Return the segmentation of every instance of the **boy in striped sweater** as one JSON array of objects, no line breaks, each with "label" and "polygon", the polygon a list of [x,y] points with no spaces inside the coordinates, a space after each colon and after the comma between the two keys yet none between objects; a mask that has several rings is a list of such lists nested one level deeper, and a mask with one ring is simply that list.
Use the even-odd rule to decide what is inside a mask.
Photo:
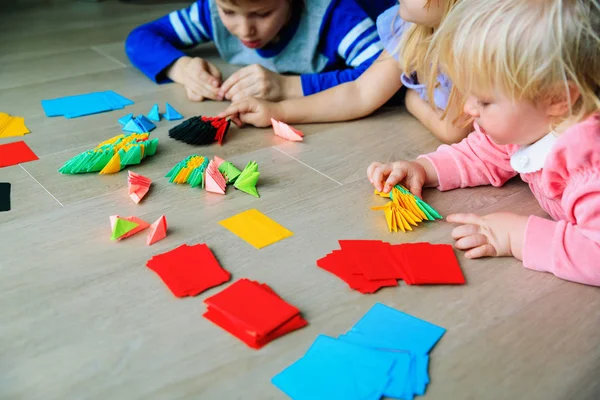
[{"label": "boy in striped sweater", "polygon": [[[382,48],[372,17],[396,2],[392,0],[362,0],[364,9],[352,0],[198,0],[189,7],[175,11],[159,19],[134,29],[127,38],[126,51],[133,64],[156,83],[174,81],[183,85],[190,100],[199,101],[206,99],[236,101],[249,96],[275,101],[285,99],[306,96],[355,79],[380,55]],[[246,65],[224,81],[218,68],[202,58],[188,56],[184,51],[205,42],[213,42],[226,63]]]}]

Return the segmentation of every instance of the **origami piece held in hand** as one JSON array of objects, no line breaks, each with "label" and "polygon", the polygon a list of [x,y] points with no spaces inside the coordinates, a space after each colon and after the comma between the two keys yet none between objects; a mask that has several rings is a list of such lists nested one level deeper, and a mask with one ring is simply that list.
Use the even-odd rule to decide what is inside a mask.
[{"label": "origami piece held in hand", "polygon": [[147,245],[149,246],[163,239],[167,236],[167,224],[166,217],[163,215],[156,221],[150,226],[150,230],[148,234],[147,241]]},{"label": "origami piece held in hand", "polygon": [[288,125],[283,122],[275,120],[276,119],[271,118],[272,126],[275,134],[288,140],[293,141],[303,141],[304,134],[300,131]]},{"label": "origami piece held in hand", "polygon": [[237,178],[234,183],[235,188],[256,197],[260,197],[256,187],[260,174],[258,171],[258,165],[255,161],[250,161],[246,166],[239,176]]},{"label": "origami piece held in hand", "polygon": [[17,136],[23,136],[30,133],[29,129],[25,126],[24,117],[12,116],[6,113],[0,112],[0,138],[12,137]]},{"label": "origami piece held in hand", "polygon": [[66,162],[58,171],[63,174],[73,174],[93,172],[100,172],[100,174],[116,173],[123,169],[129,165],[139,164],[145,157],[155,155],[158,144],[158,138],[150,139],[148,133],[141,134],[124,134],[116,136],[106,141],[101,143],[94,149],[86,151],[74,157]]},{"label": "origami piece held in hand", "polygon": [[110,220],[112,232],[111,240],[121,240],[129,237],[149,227],[151,225],[146,222],[138,218],[133,216],[127,217],[121,217],[117,215],[110,216]]},{"label": "origami piece held in hand", "polygon": [[221,145],[230,125],[230,121],[226,119],[214,117],[195,116],[170,129],[169,134],[170,137],[188,144],[197,145],[207,145],[216,141]]},{"label": "origami piece held in hand", "polygon": [[136,204],[140,202],[143,197],[148,193],[152,181],[148,178],[144,176],[135,173],[129,170],[128,175],[129,195]]},{"label": "origami piece held in hand", "polygon": [[374,207],[371,210],[383,210],[385,213],[386,221],[390,232],[396,232],[400,230],[403,232],[412,231],[412,226],[418,226],[419,223],[425,220],[432,221],[436,219],[441,219],[442,217],[436,210],[402,186],[397,184],[388,195],[375,190],[375,193],[383,197],[390,197],[391,201],[384,206]]},{"label": "origami piece held in hand", "polygon": [[180,113],[175,110],[169,103],[166,103],[166,113],[162,116],[166,119],[170,121],[182,119],[183,117]]},{"label": "origami piece held in hand", "polygon": [[158,104],[154,104],[154,105],[149,113],[148,112],[147,118],[153,121],[159,122],[160,121],[160,117],[159,108]]},{"label": "origami piece held in hand", "polygon": [[221,194],[225,194],[226,187],[227,183],[225,179],[212,160],[208,165],[205,175],[205,189],[210,192]]}]

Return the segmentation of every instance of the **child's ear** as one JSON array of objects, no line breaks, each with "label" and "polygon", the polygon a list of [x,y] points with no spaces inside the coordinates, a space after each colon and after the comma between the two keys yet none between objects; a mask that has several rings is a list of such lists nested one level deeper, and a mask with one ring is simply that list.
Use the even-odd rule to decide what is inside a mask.
[{"label": "child's ear", "polygon": [[569,81],[565,91],[565,86],[561,84],[559,88],[552,94],[548,100],[548,105],[547,112],[548,116],[559,118],[569,114],[570,111],[580,97],[581,94],[578,88],[574,83]]}]

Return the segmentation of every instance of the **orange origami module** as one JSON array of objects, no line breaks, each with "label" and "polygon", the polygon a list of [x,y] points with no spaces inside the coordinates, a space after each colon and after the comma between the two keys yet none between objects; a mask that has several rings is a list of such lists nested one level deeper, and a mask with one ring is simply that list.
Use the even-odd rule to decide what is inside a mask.
[{"label": "orange origami module", "polygon": [[167,234],[167,224],[166,217],[163,215],[156,221],[150,226],[150,231],[147,238],[147,246],[151,245],[165,238]]},{"label": "orange origami module", "polygon": [[141,200],[148,192],[152,181],[148,178],[144,176],[135,173],[129,170],[128,173],[129,195],[136,204],[140,202]]},{"label": "orange origami module", "polygon": [[274,132],[277,135],[291,141],[303,141],[304,134],[300,131],[290,126],[283,122],[281,122],[271,118],[271,121]]}]

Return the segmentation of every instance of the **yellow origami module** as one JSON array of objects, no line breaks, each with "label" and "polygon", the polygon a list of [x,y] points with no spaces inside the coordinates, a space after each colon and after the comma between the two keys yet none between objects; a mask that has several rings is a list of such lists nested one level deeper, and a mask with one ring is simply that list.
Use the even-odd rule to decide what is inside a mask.
[{"label": "yellow origami module", "polygon": [[432,220],[443,218],[438,212],[422,200],[411,193],[401,185],[396,185],[389,194],[378,192],[376,189],[374,193],[382,197],[387,197],[391,199],[386,205],[372,208],[372,210],[383,210],[390,232],[396,232],[400,230],[403,232],[412,231],[412,226],[418,226],[419,223],[425,220]]}]

